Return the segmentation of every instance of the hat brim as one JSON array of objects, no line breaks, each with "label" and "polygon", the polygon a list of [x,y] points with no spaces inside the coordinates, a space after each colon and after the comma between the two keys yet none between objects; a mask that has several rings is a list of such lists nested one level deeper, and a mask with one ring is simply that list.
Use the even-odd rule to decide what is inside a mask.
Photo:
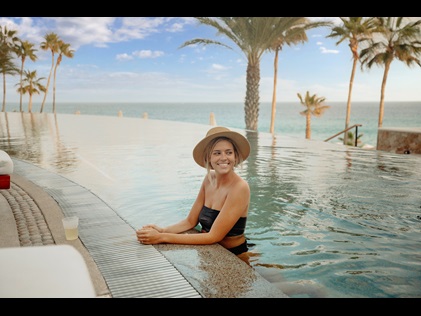
[{"label": "hat brim", "polygon": [[202,167],[205,167],[205,149],[209,142],[216,138],[221,137],[226,137],[234,141],[238,149],[240,155],[242,156],[243,160],[247,159],[250,153],[250,144],[246,138],[238,132],[232,131],[228,129],[223,129],[223,130],[211,134],[202,139],[195,147],[193,150],[193,157],[196,163]]}]

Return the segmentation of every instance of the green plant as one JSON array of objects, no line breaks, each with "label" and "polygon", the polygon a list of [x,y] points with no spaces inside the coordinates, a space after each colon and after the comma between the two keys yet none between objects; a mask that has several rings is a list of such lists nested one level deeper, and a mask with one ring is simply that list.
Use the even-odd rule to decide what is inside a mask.
[{"label": "green plant", "polygon": [[[352,131],[348,131],[347,136],[347,143],[344,145],[351,146],[356,146],[355,143],[355,137],[353,132]],[[357,147],[363,147],[364,145],[364,143],[359,139],[365,134],[359,134],[357,137]],[[339,140],[344,141],[344,138],[340,137],[339,136]]]}]

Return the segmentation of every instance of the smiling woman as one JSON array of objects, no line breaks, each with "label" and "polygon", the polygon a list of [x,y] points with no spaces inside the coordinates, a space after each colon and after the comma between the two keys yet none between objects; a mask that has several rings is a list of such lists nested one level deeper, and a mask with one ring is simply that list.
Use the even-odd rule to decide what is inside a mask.
[{"label": "smiling woman", "polygon": [[[136,232],[138,240],[143,244],[156,244],[165,243],[201,245],[218,243],[237,255],[246,253],[248,249],[245,233],[250,197],[250,189],[247,182],[234,172],[234,168],[246,160],[250,153],[250,145],[247,139],[241,134],[224,127],[214,127],[209,130],[206,135],[193,149],[193,158],[199,166],[206,168],[207,173],[203,181],[198,194],[186,218],[175,224],[163,227],[153,224],[149,224],[144,226]],[[202,234],[180,234],[188,231],[200,225],[199,229]]]}]

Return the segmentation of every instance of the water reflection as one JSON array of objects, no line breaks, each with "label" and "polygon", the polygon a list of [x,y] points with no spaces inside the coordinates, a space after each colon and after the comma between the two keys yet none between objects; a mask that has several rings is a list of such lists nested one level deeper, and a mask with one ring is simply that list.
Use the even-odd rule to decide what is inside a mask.
[{"label": "water reflection", "polygon": [[[48,158],[50,164],[54,167],[55,171],[70,169],[77,165],[77,160],[74,155],[76,148],[67,148],[65,144],[61,142],[59,128],[56,115],[52,115],[32,113],[10,113],[4,112],[0,117],[0,144],[2,149],[7,152],[13,157],[31,162],[35,164],[40,164],[43,160],[44,156]],[[51,139],[51,144],[44,143],[43,139],[47,134]]]},{"label": "water reflection", "polygon": [[[256,246],[251,249],[250,265],[292,297],[421,297],[421,197],[421,157],[416,155],[399,155],[301,139],[248,131],[243,131],[253,147],[249,158],[237,172],[249,182],[252,194],[246,235]],[[192,158],[192,149],[210,127],[205,125],[131,118],[103,117],[80,115],[21,113],[0,113],[0,146],[14,158],[23,159],[41,167],[61,174],[87,188],[109,204],[133,227],[156,222],[166,225],[184,218],[190,209],[204,175],[204,170],[196,165]]]},{"label": "water reflection", "polygon": [[[420,176],[420,157],[406,157],[383,152],[359,150],[306,141],[292,143],[287,139],[274,145],[272,138],[272,146],[260,145],[256,158],[252,158],[255,177],[251,177],[252,192],[254,193],[249,225],[258,255],[254,265],[264,276],[280,286],[285,293],[299,297],[419,297],[421,280],[419,265],[420,253],[416,250],[420,245],[420,226],[413,223],[417,221],[416,213],[420,212]],[[386,275],[402,286],[392,287]],[[416,268],[410,272],[415,278],[411,280],[406,278],[407,272]],[[417,264],[411,268],[406,263],[408,259]],[[413,284],[409,290],[407,283]],[[279,268],[279,274],[273,271]]]}]

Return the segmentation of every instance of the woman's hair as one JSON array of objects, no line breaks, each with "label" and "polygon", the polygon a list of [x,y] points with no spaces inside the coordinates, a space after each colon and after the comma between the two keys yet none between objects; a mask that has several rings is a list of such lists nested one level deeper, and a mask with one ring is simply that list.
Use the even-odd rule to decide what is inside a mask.
[{"label": "woman's hair", "polygon": [[205,156],[205,167],[210,181],[213,182],[210,175],[210,171],[213,169],[210,163],[212,153],[217,143],[222,140],[225,140],[231,143],[233,146],[235,157],[235,162],[234,167],[235,167],[241,164],[244,160],[244,159],[240,153],[236,144],[233,140],[227,137],[221,136],[223,137],[218,137],[210,141],[207,146],[206,146],[204,151],[205,153],[204,158]]}]

